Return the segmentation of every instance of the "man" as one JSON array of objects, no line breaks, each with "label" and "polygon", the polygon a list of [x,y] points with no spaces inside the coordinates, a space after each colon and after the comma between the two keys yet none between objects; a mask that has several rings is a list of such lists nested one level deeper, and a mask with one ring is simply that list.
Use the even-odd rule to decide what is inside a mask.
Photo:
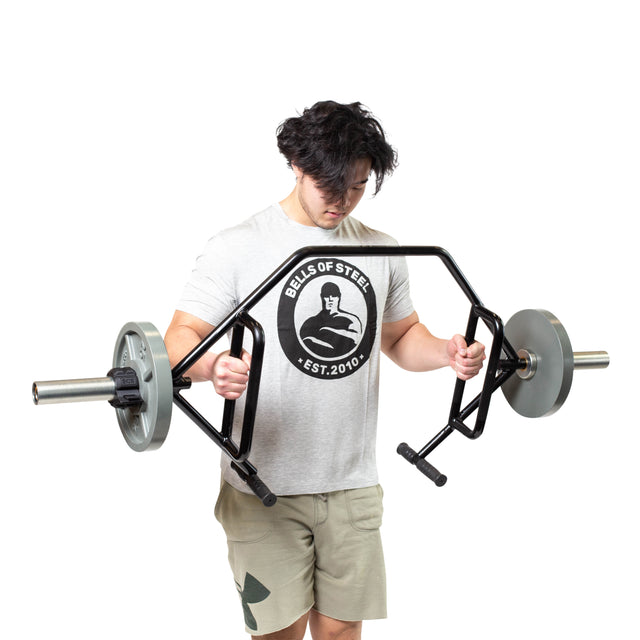
[{"label": "man", "polygon": [[[264,326],[266,338],[260,397],[251,458],[263,480],[279,498],[272,508],[262,506],[222,457],[223,481],[215,512],[228,538],[229,559],[242,603],[246,629],[255,639],[302,640],[308,625],[314,640],[361,638],[362,620],[386,617],[385,575],[379,531],[383,501],[374,460],[380,351],[406,370],[425,371],[451,365],[462,380],[475,376],[483,365],[484,347],[478,343],[468,346],[459,334],[448,340],[436,338],[420,322],[410,300],[406,260],[396,257],[355,256],[348,259],[315,257],[304,262],[252,309],[252,315]],[[377,120],[358,103],[346,105],[322,101],[278,127],[278,146],[294,172],[296,185],[284,200],[210,240],[194,271],[166,335],[166,342],[172,364],[180,360],[296,249],[310,245],[389,245],[396,241],[350,217],[371,177],[375,176],[374,196],[396,166],[396,155]],[[195,381],[212,381],[218,395],[242,402],[251,367],[250,344],[238,359],[227,353],[207,353],[187,374]],[[310,334],[308,320],[318,313],[318,296],[335,294],[338,289],[342,307],[350,311],[342,328],[358,338],[337,352],[304,343]]]}]

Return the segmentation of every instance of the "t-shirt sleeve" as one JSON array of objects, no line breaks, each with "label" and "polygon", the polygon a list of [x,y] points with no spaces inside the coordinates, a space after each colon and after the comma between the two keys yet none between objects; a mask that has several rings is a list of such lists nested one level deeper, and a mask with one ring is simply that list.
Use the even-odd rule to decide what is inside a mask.
[{"label": "t-shirt sleeve", "polygon": [[383,322],[393,322],[401,320],[407,317],[413,313],[414,309],[410,294],[409,276],[407,262],[405,256],[399,256],[390,258],[390,277],[389,290],[383,314]]},{"label": "t-shirt sleeve", "polygon": [[225,318],[236,308],[238,304],[234,271],[234,255],[221,237],[216,236],[207,243],[203,252],[197,259],[195,267],[183,291],[182,296],[177,305],[177,309],[191,314],[214,326],[218,325]]}]

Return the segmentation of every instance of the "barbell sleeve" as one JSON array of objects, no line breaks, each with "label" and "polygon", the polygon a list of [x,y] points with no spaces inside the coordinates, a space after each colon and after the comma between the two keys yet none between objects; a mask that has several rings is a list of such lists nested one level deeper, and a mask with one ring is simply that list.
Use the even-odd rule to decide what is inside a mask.
[{"label": "barbell sleeve", "polygon": [[607,368],[610,362],[609,354],[605,351],[587,351],[585,352],[573,352],[574,365],[574,369],[600,369]]},{"label": "barbell sleeve", "polygon": [[33,400],[35,405],[91,401],[112,400],[116,394],[116,382],[110,377],[77,379],[46,381],[38,381],[33,383],[32,388]]}]

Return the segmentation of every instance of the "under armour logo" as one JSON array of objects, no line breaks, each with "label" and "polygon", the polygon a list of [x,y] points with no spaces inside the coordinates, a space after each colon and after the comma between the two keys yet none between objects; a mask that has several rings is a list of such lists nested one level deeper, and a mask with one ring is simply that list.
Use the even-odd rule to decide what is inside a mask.
[{"label": "under armour logo", "polygon": [[247,572],[245,576],[244,586],[243,590],[237,582],[236,587],[240,595],[244,614],[245,623],[249,629],[257,630],[257,623],[248,605],[262,602],[270,595],[270,591],[253,576]]}]

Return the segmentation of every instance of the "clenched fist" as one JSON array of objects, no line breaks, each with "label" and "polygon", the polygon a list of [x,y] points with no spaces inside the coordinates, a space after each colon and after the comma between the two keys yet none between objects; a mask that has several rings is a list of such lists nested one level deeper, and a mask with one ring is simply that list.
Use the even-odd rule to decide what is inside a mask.
[{"label": "clenched fist", "polygon": [[234,400],[240,397],[244,392],[247,386],[251,362],[251,356],[248,352],[243,351],[240,358],[233,357],[227,351],[218,355],[213,364],[212,371],[212,381],[216,392],[226,399]]}]

